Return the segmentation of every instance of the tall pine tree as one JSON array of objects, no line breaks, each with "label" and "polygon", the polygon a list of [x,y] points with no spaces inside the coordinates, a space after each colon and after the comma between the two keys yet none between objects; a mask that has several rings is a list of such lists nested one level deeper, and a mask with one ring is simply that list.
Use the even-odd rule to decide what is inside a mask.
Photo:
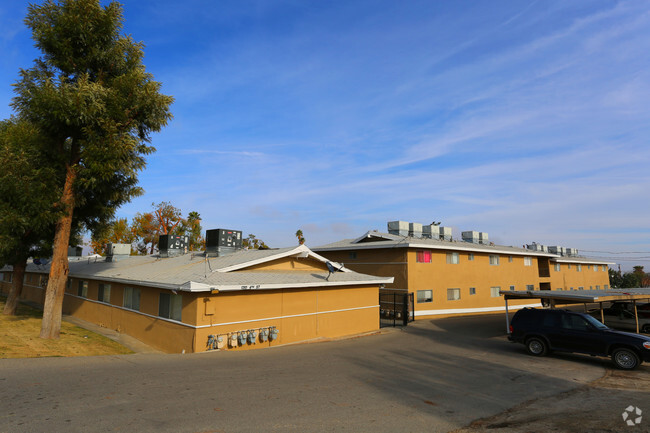
[{"label": "tall pine tree", "polygon": [[161,86],[145,69],[143,62],[143,45],[121,34],[123,19],[121,6],[114,1],[103,8],[98,0],[48,0],[40,5],[30,5],[25,22],[30,29],[36,46],[43,53],[32,68],[20,71],[20,79],[15,85],[16,96],[11,104],[20,116],[33,123],[49,139],[44,141],[42,151],[62,172],[61,194],[56,204],[62,215],[56,222],[52,261],[45,301],[41,338],[58,338],[65,286],[69,270],[67,256],[73,217],[77,217],[89,229],[105,223],[114,216],[115,209],[142,192],[137,185],[137,173],[145,167],[145,156],[155,150],[150,144],[151,134],[160,130],[171,118],[169,108],[174,99],[161,93]]}]

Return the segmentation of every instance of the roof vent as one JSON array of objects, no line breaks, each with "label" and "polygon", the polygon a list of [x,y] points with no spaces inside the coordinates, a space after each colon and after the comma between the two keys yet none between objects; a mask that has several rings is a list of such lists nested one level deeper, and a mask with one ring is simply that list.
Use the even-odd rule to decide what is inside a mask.
[{"label": "roof vent", "polygon": [[548,249],[549,252],[553,254],[558,254],[556,255],[564,256],[566,255],[566,251],[565,247],[557,246],[549,246]]},{"label": "roof vent", "polygon": [[217,257],[232,253],[242,249],[242,231],[223,229],[206,230],[206,255],[212,257]]},{"label": "roof vent", "polygon": [[529,250],[540,252],[547,252],[549,251],[549,247],[534,242],[531,244],[527,244],[526,247]]},{"label": "roof vent", "polygon": [[171,235],[167,235],[159,235],[159,241],[158,248],[160,257],[166,258],[178,256],[187,253],[189,245],[189,236]]}]

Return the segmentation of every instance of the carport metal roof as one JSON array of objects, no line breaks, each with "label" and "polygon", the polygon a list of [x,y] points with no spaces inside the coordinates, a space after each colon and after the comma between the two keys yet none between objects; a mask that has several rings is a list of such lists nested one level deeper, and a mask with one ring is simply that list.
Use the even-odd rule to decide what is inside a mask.
[{"label": "carport metal roof", "polygon": [[629,289],[591,290],[555,291],[545,290],[523,291],[513,291],[501,290],[500,293],[506,300],[511,299],[527,299],[536,298],[549,300],[551,305],[558,304],[570,304],[589,303],[604,302],[622,300],[638,300],[650,298],[650,288],[633,288]]},{"label": "carport metal roof", "polygon": [[509,332],[509,326],[508,303],[508,299],[529,299],[538,298],[543,301],[545,299],[552,309],[556,304],[585,304],[585,309],[587,303],[600,303],[601,317],[601,322],[604,322],[602,303],[614,301],[630,301],[634,303],[635,315],[637,323],[637,333],[639,332],[638,313],[636,310],[636,301],[641,300],[646,300],[650,301],[650,288],[626,288],[626,289],[592,290],[554,291],[546,290],[516,291],[500,290],[500,294],[504,296],[505,302],[506,324],[508,334]]}]

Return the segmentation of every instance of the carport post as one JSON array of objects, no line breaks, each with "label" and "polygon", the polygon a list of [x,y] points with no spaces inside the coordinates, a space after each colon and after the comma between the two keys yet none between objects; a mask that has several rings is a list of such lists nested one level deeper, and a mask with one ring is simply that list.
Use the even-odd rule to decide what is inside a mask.
[{"label": "carport post", "polygon": [[505,297],[505,308],[506,326],[506,330],[508,334],[510,334],[509,325],[508,305],[508,299],[509,298]]},{"label": "carport post", "polygon": [[636,324],[636,333],[639,333],[639,326],[638,313],[636,303],[636,299],[633,299],[634,312]]},{"label": "carport post", "polygon": [[604,318],[603,302],[599,302],[600,306],[601,322],[604,324],[605,323]]}]

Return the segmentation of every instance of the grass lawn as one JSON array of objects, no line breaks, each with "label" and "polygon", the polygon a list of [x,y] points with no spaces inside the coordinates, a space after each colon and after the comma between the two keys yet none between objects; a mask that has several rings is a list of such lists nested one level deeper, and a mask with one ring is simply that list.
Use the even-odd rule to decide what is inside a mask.
[{"label": "grass lawn", "polygon": [[19,303],[16,316],[9,316],[2,314],[6,298],[0,296],[0,359],[7,358],[49,357],[56,356],[60,357],[81,356],[123,354],[133,353],[128,349],[105,337],[68,323],[62,322],[59,340],[48,340],[39,338],[43,312]]}]

